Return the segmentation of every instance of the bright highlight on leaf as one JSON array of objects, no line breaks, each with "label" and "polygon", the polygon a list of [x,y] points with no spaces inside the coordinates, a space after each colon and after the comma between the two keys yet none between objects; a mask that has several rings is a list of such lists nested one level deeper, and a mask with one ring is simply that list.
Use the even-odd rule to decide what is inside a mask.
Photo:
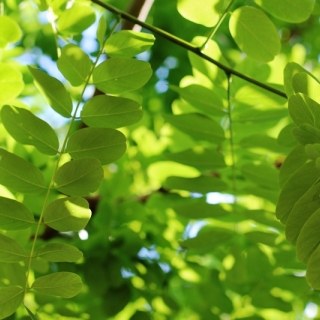
[{"label": "bright highlight on leaf", "polygon": [[31,112],[25,109],[20,108],[6,105],[1,110],[1,119],[6,129],[13,138],[19,142],[26,145],[32,145],[36,147],[39,151],[45,154],[54,155],[58,152],[59,144],[58,138],[54,130],[44,121],[37,117]]},{"label": "bright highlight on leaf", "polygon": [[58,272],[37,278],[32,284],[31,288],[43,294],[58,296],[65,298],[70,298],[76,295],[81,291],[82,287],[82,283],[81,278],[77,275],[73,273],[69,272]]},{"label": "bright highlight on leaf", "polygon": [[241,50],[251,58],[263,62],[268,62],[274,59],[274,58],[280,51],[281,46],[278,33],[274,25],[262,11],[253,7],[245,6],[247,7],[241,7],[235,10],[232,14],[229,23],[229,28],[232,36]]},{"label": "bright highlight on leaf", "polygon": [[54,229],[62,232],[73,231],[79,231],[85,228],[91,216],[91,211],[88,203],[85,199],[78,197],[69,197],[52,201],[46,208],[44,214],[44,223]]},{"label": "bright highlight on leaf", "polygon": [[19,26],[16,21],[11,18],[7,16],[2,15],[1,17],[0,15],[0,47],[3,48],[8,44],[10,43],[14,43],[20,40],[22,36],[22,32]]}]

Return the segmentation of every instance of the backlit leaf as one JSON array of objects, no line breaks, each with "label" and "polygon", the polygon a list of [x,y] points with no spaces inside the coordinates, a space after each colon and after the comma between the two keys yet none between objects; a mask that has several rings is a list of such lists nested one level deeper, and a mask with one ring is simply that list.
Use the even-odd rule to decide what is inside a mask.
[{"label": "backlit leaf", "polygon": [[31,288],[43,294],[58,296],[65,298],[70,298],[80,293],[82,286],[82,281],[80,277],[76,274],[69,272],[58,272],[37,278],[32,284]]},{"label": "backlit leaf", "polygon": [[102,47],[104,43],[104,40],[106,36],[107,26],[106,21],[104,17],[105,16],[101,16],[99,20],[97,31],[96,33],[97,39],[100,45],[100,47]]},{"label": "backlit leaf", "polygon": [[9,263],[16,263],[22,261],[26,258],[27,258],[27,254],[26,252],[20,244],[16,241],[2,234],[0,234],[0,262]]},{"label": "backlit leaf", "polygon": [[85,199],[78,197],[68,197],[53,201],[47,206],[44,212],[44,223],[54,229],[62,232],[73,231],[79,231],[85,228],[91,216],[91,211],[88,203]]},{"label": "backlit leaf", "polygon": [[73,246],[61,243],[48,243],[36,249],[35,254],[37,256],[52,262],[75,262],[82,258],[83,255],[81,251],[78,250],[78,248]]},{"label": "backlit leaf", "polygon": [[45,96],[50,106],[58,113],[64,117],[68,118],[71,117],[72,107],[72,101],[70,96],[61,82],[55,78],[40,70],[35,68],[29,67],[29,69],[33,76],[36,84],[41,93]]},{"label": "backlit leaf", "polygon": [[279,53],[281,48],[279,36],[276,28],[264,12],[256,8],[247,6],[243,6],[235,10],[232,14],[229,23],[229,28],[232,36],[240,49],[252,59],[264,62],[268,62],[274,59],[275,56]]},{"label": "backlit leaf", "polygon": [[43,175],[39,169],[32,164],[25,160],[3,149],[0,149],[0,184],[1,184],[15,191],[20,192],[27,194],[38,194],[44,191],[46,187],[45,182]]},{"label": "backlit leaf", "polygon": [[126,149],[126,138],[121,132],[114,129],[106,128],[84,128],[75,132],[70,136],[66,150],[74,159],[89,157],[93,157],[99,159],[102,165],[114,162],[114,161],[119,159],[124,153]]},{"label": "backlit leaf", "polygon": [[6,105],[1,110],[1,119],[6,129],[13,138],[22,144],[31,145],[35,146],[39,151],[45,154],[54,155],[58,152],[59,144],[58,138],[54,130],[44,121],[37,117],[31,112],[25,109]]},{"label": "backlit leaf", "polygon": [[196,139],[208,141],[214,143],[218,143],[222,142],[225,138],[223,129],[218,123],[213,120],[202,115],[197,113],[191,113],[189,114],[174,115],[166,114],[162,115],[164,116],[165,120],[180,130],[187,134]]},{"label": "backlit leaf", "polygon": [[132,57],[147,50],[154,44],[155,38],[152,34],[133,31],[131,30],[121,30],[108,38],[105,44],[105,49],[108,56],[113,57]]},{"label": "backlit leaf", "polygon": [[8,44],[10,43],[14,43],[20,40],[22,36],[22,32],[19,26],[16,21],[11,18],[7,16],[2,15],[1,17],[0,15],[0,47],[3,48]]},{"label": "backlit leaf", "polygon": [[82,110],[81,114],[81,118],[88,126],[104,128],[117,128],[130,125],[136,123],[141,119],[143,114],[141,108],[140,104],[133,100],[120,97],[109,96],[105,95],[99,95],[92,98],[86,102]]},{"label": "backlit leaf", "polygon": [[55,177],[56,189],[63,193],[73,196],[84,196],[97,190],[103,178],[104,173],[99,160],[94,158],[84,158],[80,159],[76,159],[66,163],[59,168]]},{"label": "backlit leaf", "polygon": [[292,80],[292,85],[295,92],[296,93],[302,93],[314,100],[318,103],[320,103],[320,95],[319,97],[320,84],[318,80],[317,80],[307,73],[303,72],[302,72],[294,74]]},{"label": "backlit leaf", "polygon": [[97,88],[105,93],[113,94],[117,94],[122,93],[127,91],[136,90],[145,85],[151,76],[152,72],[150,65],[148,62],[136,60],[131,58],[122,58],[116,57],[103,62],[96,67],[93,72],[93,82]]},{"label": "backlit leaf", "polygon": [[81,48],[73,44],[68,44],[61,49],[61,55],[57,61],[57,65],[60,71],[69,82],[74,86],[78,86],[82,84],[86,81],[91,69],[92,63],[87,54],[83,52]]},{"label": "backlit leaf", "polygon": [[33,214],[28,208],[21,203],[17,201],[8,198],[0,197],[0,228],[4,230],[16,230],[23,229],[27,228],[31,226],[35,223]]},{"label": "backlit leaf", "polygon": [[4,287],[0,288],[0,319],[4,319],[8,317],[13,314],[20,305],[22,303],[24,295],[24,289],[20,287],[14,286],[10,287]]}]

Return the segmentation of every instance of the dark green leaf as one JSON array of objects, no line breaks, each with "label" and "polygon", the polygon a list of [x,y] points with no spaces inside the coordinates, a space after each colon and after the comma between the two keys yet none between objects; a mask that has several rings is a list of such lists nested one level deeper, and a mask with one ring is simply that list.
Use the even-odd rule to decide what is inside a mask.
[{"label": "dark green leaf", "polygon": [[20,305],[22,303],[24,295],[24,289],[20,287],[13,286],[11,287],[4,287],[0,288],[0,319],[4,319],[8,317],[13,314]]},{"label": "dark green leaf", "polygon": [[97,88],[105,93],[112,94],[117,94],[138,89],[145,85],[151,76],[152,72],[150,65],[148,62],[136,60],[131,58],[120,58],[116,57],[103,62],[96,67],[93,72],[93,82]]},{"label": "dark green leaf", "polygon": [[[49,243],[39,247],[35,251],[35,256],[40,257],[49,261],[54,262],[75,262],[82,258],[83,255],[81,251],[79,251],[77,247],[61,243]],[[76,217],[69,216],[69,224],[73,217],[76,221]],[[47,208],[46,213],[48,217],[48,210]],[[87,219],[83,219],[83,223]],[[77,220],[76,223],[80,223]]]},{"label": "dark green leaf", "polygon": [[307,266],[306,278],[309,284],[316,290],[320,290],[320,275],[319,271],[320,257],[320,246],[318,245],[309,259]]},{"label": "dark green leaf", "polygon": [[91,211],[88,203],[85,199],[78,197],[68,197],[53,201],[47,206],[44,212],[44,223],[54,229],[62,232],[73,231],[79,231],[84,229],[90,219],[91,215]]},{"label": "dark green leaf", "polygon": [[81,118],[88,126],[104,128],[117,128],[130,125],[135,123],[141,120],[143,114],[141,108],[140,104],[133,100],[120,97],[116,97],[104,95],[100,95],[94,97],[86,102],[81,113]]},{"label": "dark green leaf", "polygon": [[31,288],[43,294],[58,296],[65,298],[70,298],[76,295],[81,291],[82,287],[82,283],[81,278],[77,275],[73,273],[69,272],[58,272],[37,278],[32,284]]},{"label": "dark green leaf", "polygon": [[9,263],[16,263],[22,261],[26,258],[27,258],[27,254],[26,252],[20,244],[16,241],[2,234],[0,234],[0,262]]},{"label": "dark green leaf", "polygon": [[99,160],[94,158],[84,158],[80,159],[76,159],[66,163],[59,168],[55,177],[56,189],[63,193],[73,196],[84,196],[96,191],[100,185],[104,175],[103,168],[102,168]]},{"label": "dark green leaf", "polygon": [[36,85],[47,100],[50,106],[58,113],[64,117],[68,118],[71,117],[72,107],[72,101],[70,96],[61,82],[55,78],[50,76],[46,73],[38,69],[33,68],[29,66],[29,69],[33,76],[35,80]]},{"label": "dark green leaf", "polygon": [[54,130],[44,121],[34,115],[28,110],[16,107],[5,105],[1,110],[1,119],[6,129],[13,138],[22,144],[31,145],[35,146],[39,151],[45,154],[54,155],[58,152],[59,144],[58,138]]}]

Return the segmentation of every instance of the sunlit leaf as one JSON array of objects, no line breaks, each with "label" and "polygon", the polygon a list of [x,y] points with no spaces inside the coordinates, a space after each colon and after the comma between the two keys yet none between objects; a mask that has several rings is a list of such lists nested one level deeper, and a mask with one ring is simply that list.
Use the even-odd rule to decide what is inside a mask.
[{"label": "sunlit leaf", "polygon": [[[78,250],[78,248],[73,246],[61,243],[49,243],[37,248],[35,252],[35,256],[40,257],[49,261],[54,262],[75,262],[82,258],[83,255],[81,251]],[[70,216],[68,221],[72,220],[72,215]]]},{"label": "sunlit leaf", "polygon": [[255,0],[256,3],[271,14],[278,19],[288,22],[293,23],[300,23],[308,19],[312,12],[313,11],[314,3],[312,0],[304,0],[303,2],[300,0]]},{"label": "sunlit leaf", "polygon": [[303,72],[299,72],[299,73],[294,74],[292,80],[292,85],[295,92],[296,93],[302,93],[314,100],[318,103],[320,103],[320,99],[319,95],[320,85],[319,81],[315,79],[310,75],[307,73]]},{"label": "sunlit leaf", "polygon": [[279,53],[281,48],[279,36],[276,28],[264,12],[256,8],[247,6],[243,6],[235,10],[232,14],[229,23],[229,28],[232,36],[239,47],[239,48],[251,58],[259,61],[266,62],[273,60],[275,56]]},{"label": "sunlit leaf", "polygon": [[165,119],[165,120],[180,130],[194,138],[197,139],[209,141],[214,143],[218,143],[222,142],[225,138],[223,129],[218,123],[213,120],[202,115],[197,113],[191,113],[189,114],[174,115],[166,114],[162,115]]},{"label": "sunlit leaf", "polygon": [[0,149],[0,183],[12,190],[28,194],[38,194],[44,191],[46,187],[44,177],[40,170],[32,164],[25,160],[3,149]]},{"label": "sunlit leaf", "polygon": [[8,317],[13,314],[20,305],[22,303],[24,295],[24,289],[20,287],[14,286],[10,287],[4,287],[0,288],[0,319],[4,319]]},{"label": "sunlit leaf", "polygon": [[6,129],[13,138],[22,144],[31,145],[35,146],[39,151],[45,154],[54,155],[58,152],[59,144],[58,138],[54,130],[44,121],[37,117],[31,112],[25,109],[6,105],[1,110],[1,119]]},{"label": "sunlit leaf", "polygon": [[84,158],[80,159],[77,159],[66,163],[59,168],[55,177],[56,189],[63,193],[73,196],[84,196],[97,190],[103,178],[104,173],[99,160],[92,158]]},{"label": "sunlit leaf", "polygon": [[121,132],[114,129],[106,128],[85,128],[75,132],[70,136],[66,150],[72,157],[74,159],[89,157],[93,157],[98,159],[102,165],[114,162],[114,161],[119,159],[124,153],[126,149],[126,138]]},{"label": "sunlit leaf", "polygon": [[97,88],[105,93],[113,94],[117,94],[129,91],[138,89],[147,83],[152,74],[152,72],[149,62],[141,61],[130,58],[120,58],[116,57],[103,62],[96,67],[93,72],[93,82]]},{"label": "sunlit leaf", "polygon": [[16,241],[2,234],[0,234],[0,262],[9,263],[16,263],[22,261],[26,258],[27,258],[27,254],[26,252],[20,244]]},{"label": "sunlit leaf", "polygon": [[16,42],[20,40],[22,36],[22,32],[19,26],[16,21],[11,18],[7,16],[2,15],[0,18],[0,48],[4,48],[7,44]]},{"label": "sunlit leaf", "polygon": [[72,101],[70,96],[61,82],[55,78],[40,70],[35,68],[29,67],[29,70],[32,74],[35,80],[36,85],[47,100],[50,106],[58,113],[63,116],[67,118],[71,117],[72,107]]},{"label": "sunlit leaf", "polygon": [[86,81],[91,69],[92,63],[87,54],[84,53],[81,48],[73,44],[68,44],[61,49],[61,55],[57,62],[57,66],[66,79],[74,86],[78,86],[82,84]]},{"label": "sunlit leaf", "polygon": [[72,7],[62,12],[58,20],[58,30],[63,33],[70,34],[78,34],[82,32],[95,22],[96,17],[94,11],[90,5],[90,3],[86,2],[76,1]]},{"label": "sunlit leaf", "polygon": [[32,284],[31,288],[43,294],[58,296],[65,298],[70,298],[76,295],[81,292],[82,286],[82,282],[80,277],[76,274],[69,272],[57,272],[48,275],[37,278]]},{"label": "sunlit leaf", "polygon": [[107,26],[106,20],[105,20],[104,16],[101,16],[99,20],[98,26],[96,34],[98,42],[99,42],[101,48],[104,44],[104,40],[106,36]]},{"label": "sunlit leaf", "polygon": [[62,232],[71,231],[79,231],[85,228],[91,216],[91,211],[88,203],[85,199],[78,197],[68,197],[53,201],[47,206],[44,212],[44,223],[54,229]]},{"label": "sunlit leaf", "polygon": [[86,102],[82,110],[81,114],[81,118],[88,126],[104,128],[117,128],[130,125],[135,123],[141,120],[143,114],[141,108],[140,104],[133,100],[120,97],[116,97],[104,95],[99,95],[92,98]]},{"label": "sunlit leaf", "polygon": [[154,44],[155,38],[152,34],[139,32],[128,30],[121,30],[108,38],[105,44],[105,49],[108,56],[113,57],[132,57],[147,50]]},{"label": "sunlit leaf", "polygon": [[14,200],[8,198],[0,197],[0,228],[4,230],[16,230],[28,228],[34,224],[34,217],[31,211],[25,206],[21,203]]},{"label": "sunlit leaf", "polygon": [[8,102],[16,98],[22,91],[24,87],[24,84],[22,75],[20,71],[13,67],[4,63],[0,62],[0,103],[3,104]]}]

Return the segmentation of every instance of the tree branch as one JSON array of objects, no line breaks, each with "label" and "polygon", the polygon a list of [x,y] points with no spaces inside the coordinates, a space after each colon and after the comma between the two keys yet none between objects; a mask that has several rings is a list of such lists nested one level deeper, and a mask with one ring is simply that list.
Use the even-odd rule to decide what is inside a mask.
[{"label": "tree branch", "polygon": [[266,90],[282,97],[287,98],[286,94],[284,92],[266,84],[256,80],[237,71],[224,65],[218,61],[201,52],[201,49],[184,40],[173,35],[161,29],[144,22],[133,16],[99,0],[90,0],[94,3],[104,8],[113,13],[121,16],[122,18],[140,26],[154,33],[159,35],[173,43],[177,44],[178,46],[182,47],[204,59],[212,63],[222,70],[224,70],[227,75],[233,75],[257,86]]}]

